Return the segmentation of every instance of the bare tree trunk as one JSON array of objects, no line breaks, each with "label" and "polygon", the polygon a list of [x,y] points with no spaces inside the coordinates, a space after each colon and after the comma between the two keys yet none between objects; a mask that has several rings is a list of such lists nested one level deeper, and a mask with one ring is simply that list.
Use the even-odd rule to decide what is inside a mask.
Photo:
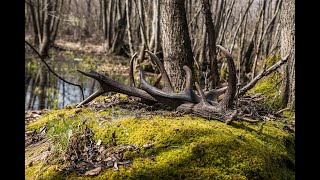
[{"label": "bare tree trunk", "polygon": [[[245,75],[247,75],[251,72],[253,64],[252,59],[251,59],[253,51],[255,47],[255,42],[254,44],[258,31],[259,25],[262,19],[263,11],[264,10],[263,7],[262,7],[259,12],[258,20],[257,20],[253,30],[250,38],[248,47],[245,53],[243,62],[244,70],[240,71],[242,72],[242,75],[241,75],[244,79],[244,81],[246,81],[250,78]],[[254,76],[252,75],[252,73],[250,77]]]},{"label": "bare tree trunk", "polygon": [[264,31],[264,24],[265,16],[266,4],[266,0],[264,0],[263,3],[262,7],[262,11],[261,18],[262,18],[260,22],[260,32],[258,38],[257,36],[257,40],[255,48],[255,54],[253,63],[251,79],[254,79],[255,75],[256,77],[257,66],[258,60],[260,53],[262,42]]},{"label": "bare tree trunk", "polygon": [[157,53],[160,48],[160,6],[159,1],[161,0],[154,0],[155,5],[154,3],[155,8],[154,10],[156,11],[155,16],[155,30],[154,37],[155,37],[154,44],[155,42],[154,47],[154,53]]},{"label": "bare tree trunk", "polygon": [[[216,11],[214,11],[218,13],[215,13],[215,27],[217,27],[215,31],[215,37],[219,37],[218,36],[220,30],[220,26],[222,22],[221,19],[222,19],[222,15],[224,10],[225,4],[226,1],[224,0],[220,0],[220,6],[218,6],[218,2],[217,1]],[[212,6],[208,7],[209,8]]]},{"label": "bare tree trunk", "polygon": [[193,69],[193,55],[189,36],[185,10],[184,1],[176,0],[161,0],[160,6],[161,31],[163,54],[164,52],[164,65],[167,72],[171,81],[172,85],[175,90],[181,90],[183,87],[185,76],[182,69],[183,65],[186,65]]},{"label": "bare tree trunk", "polygon": [[[269,55],[271,49],[271,45],[273,34],[274,29],[276,20],[275,19],[277,18],[275,18],[271,20],[270,25],[270,29],[267,31],[270,33],[267,33],[268,39],[266,42],[266,46],[265,50],[266,50],[265,54],[265,58],[268,54]],[[275,6],[276,6],[275,13],[274,12],[275,16],[278,10],[279,12],[280,5],[281,7],[282,0],[277,0]]]},{"label": "bare tree trunk", "polygon": [[132,39],[131,24],[130,20],[131,14],[131,10],[132,6],[131,1],[127,0],[126,1],[126,9],[127,25],[128,39],[129,45],[130,55],[131,57],[134,53],[133,41]]},{"label": "bare tree trunk", "polygon": [[122,8],[121,1],[119,0],[118,3],[117,7],[118,9],[118,18],[117,22],[116,33],[113,44],[111,49],[111,53],[112,52],[116,54],[120,54],[121,49],[124,45],[123,39],[124,39],[126,24],[127,23],[126,18],[126,6],[124,6],[123,11],[122,13]]},{"label": "bare tree trunk", "polygon": [[60,17],[61,17],[59,12],[62,12],[62,9],[64,0],[60,0],[60,2],[58,6],[57,13],[56,12],[57,19],[56,23],[53,24],[53,28],[51,32],[52,35],[51,40],[50,38],[52,44],[54,44],[54,42],[55,42],[59,27],[60,21]]},{"label": "bare tree trunk", "polygon": [[[220,21],[222,21],[218,24],[219,23],[215,23],[220,26],[221,23],[224,22],[223,25],[223,27],[221,31],[219,26],[219,29],[217,26],[217,30],[219,30],[219,32],[216,32],[217,36],[220,40],[219,39],[218,44],[220,44],[220,45],[224,43],[225,39],[224,37],[226,32],[227,27],[230,19],[231,15],[235,2],[235,0],[234,0],[231,2],[231,6],[227,9],[227,13],[225,18],[222,19],[221,17]],[[221,11],[222,13],[222,10],[218,10]]]},{"label": "bare tree trunk", "polygon": [[46,8],[45,9],[45,14],[43,26],[43,37],[42,41],[40,45],[40,50],[39,52],[42,57],[47,57],[48,55],[49,46],[50,42],[50,31],[51,15],[50,17],[49,13],[51,10],[51,2],[50,0],[46,0],[45,3]]},{"label": "bare tree trunk", "polygon": [[246,7],[245,11],[241,17],[240,16],[240,20],[239,25],[238,25],[236,30],[233,36],[233,38],[230,49],[230,53],[234,52],[233,51],[234,46],[237,35],[240,28],[244,20],[245,20],[248,13],[249,9],[251,6],[253,2],[253,0],[249,0],[248,3],[247,7]]},{"label": "bare tree trunk", "polygon": [[157,2],[155,1],[157,0],[153,1],[152,6],[152,26],[151,24],[152,28],[151,37],[149,42],[149,46],[150,50],[153,49],[154,49],[155,42],[155,38],[156,24],[156,13],[157,7],[156,9],[157,4],[156,4]]},{"label": "bare tree trunk", "polygon": [[34,43],[35,45],[39,45],[39,37],[38,35],[39,33],[37,25],[36,14],[34,6],[35,5],[29,4],[30,12],[32,21],[34,36]]},{"label": "bare tree trunk", "polygon": [[[57,14],[56,11],[57,13],[58,5],[58,1],[60,0],[54,0],[56,1],[52,2],[51,1],[52,5],[55,5],[52,7],[52,11],[50,13],[52,17],[52,14]],[[52,19],[50,25],[50,32],[53,32],[55,22],[57,18],[55,17],[57,16],[54,16],[50,19]]]},{"label": "bare tree trunk", "polygon": [[105,50],[107,50],[108,38],[108,26],[107,11],[107,0],[102,0],[102,8],[103,20],[102,18],[103,22],[103,28],[104,42]]},{"label": "bare tree trunk", "polygon": [[[145,27],[144,10],[143,2],[142,0],[138,0],[138,6],[137,10],[138,8],[140,27],[140,32],[142,39],[142,44],[140,48],[140,53],[138,59],[142,60],[141,61],[141,63],[144,59],[145,55],[145,51],[147,48],[147,41]],[[136,5],[137,8],[137,3],[135,3]]]},{"label": "bare tree trunk", "polygon": [[209,0],[203,0],[203,6],[205,13],[205,19],[206,29],[208,40],[208,53],[209,73],[209,80],[210,84],[209,85],[209,89],[214,89],[219,83],[219,76],[217,63],[216,44],[216,29],[213,23],[212,19],[212,15],[210,10],[211,4],[210,6]]},{"label": "bare tree trunk", "polygon": [[112,44],[112,35],[113,29],[112,31],[113,27],[113,3],[114,5],[113,1],[115,0],[109,0],[109,4],[108,19],[108,32],[107,36],[106,49],[110,49]]},{"label": "bare tree trunk", "polygon": [[284,78],[285,80],[281,89],[283,90],[282,101],[283,99],[283,106],[294,110],[295,108],[295,1],[293,0],[283,0],[282,4],[281,19],[281,57],[284,57],[289,54],[288,62],[285,68],[284,69],[285,73],[284,74]]}]

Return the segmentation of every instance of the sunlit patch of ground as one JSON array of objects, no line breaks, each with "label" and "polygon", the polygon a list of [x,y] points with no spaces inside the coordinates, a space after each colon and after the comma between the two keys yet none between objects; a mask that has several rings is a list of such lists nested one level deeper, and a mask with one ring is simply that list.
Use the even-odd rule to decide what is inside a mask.
[{"label": "sunlit patch of ground", "polygon": [[[107,97],[100,97],[81,109],[70,106],[65,109],[60,110],[46,111],[37,121],[26,126],[26,131],[45,132],[45,139],[51,141],[48,148],[43,139],[30,144],[26,148],[26,179],[72,179],[85,179],[93,177],[95,179],[230,179],[295,179],[295,154],[294,133],[289,133],[282,128],[282,120],[267,121],[261,133],[258,132],[258,125],[235,122],[229,125],[213,120],[207,120],[189,115],[183,115],[160,106],[148,106],[126,96],[116,95]],[[91,145],[80,140],[84,137],[89,137]],[[112,152],[121,155],[112,161]],[[81,152],[78,156],[81,162],[76,161],[76,156],[74,152]],[[134,150],[125,150],[120,148],[135,147]],[[98,152],[101,146],[108,150]],[[73,143],[76,138],[78,143]],[[92,157],[87,156],[92,152]],[[35,153],[30,155],[31,150]],[[75,171],[65,171],[70,169]]]}]

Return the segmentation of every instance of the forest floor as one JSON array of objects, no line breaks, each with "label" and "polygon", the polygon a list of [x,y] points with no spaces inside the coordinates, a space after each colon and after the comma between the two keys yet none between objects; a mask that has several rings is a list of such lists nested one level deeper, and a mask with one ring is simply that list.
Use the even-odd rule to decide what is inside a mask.
[{"label": "forest floor", "polygon": [[190,115],[180,114],[160,105],[150,106],[140,103],[134,98],[118,94],[110,96],[101,96],[84,107],[76,108],[72,105],[60,110],[53,110],[26,112],[26,146],[25,151],[26,179],[85,179],[89,178],[100,179],[192,179],[196,178],[205,179],[294,179],[295,173],[295,152],[294,132],[284,128],[293,122],[294,118],[289,112],[283,112],[283,116],[277,120],[267,121],[260,133],[258,130],[260,126],[246,123],[234,122],[230,125],[213,120],[208,120]]}]

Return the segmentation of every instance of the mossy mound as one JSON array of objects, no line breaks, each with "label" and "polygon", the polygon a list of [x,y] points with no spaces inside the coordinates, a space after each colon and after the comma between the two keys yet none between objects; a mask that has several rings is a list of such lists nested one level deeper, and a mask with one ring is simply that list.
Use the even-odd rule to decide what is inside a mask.
[{"label": "mossy mound", "polygon": [[[30,163],[31,156],[27,152],[34,151],[33,155],[40,152],[34,150],[48,146],[48,143],[39,143],[26,147],[26,179],[72,179],[85,179],[89,178],[98,179],[295,179],[295,150],[294,135],[275,127],[273,123],[268,121],[264,126],[262,133],[258,133],[258,125],[234,122],[230,125],[215,121],[210,121],[189,115],[178,116],[152,115],[133,116],[129,113],[121,116],[121,109],[110,108],[105,111],[94,111],[87,108],[80,109],[66,109],[49,111],[37,121],[26,126],[26,130],[38,130],[45,125],[47,129],[46,136],[50,141],[52,156],[45,161],[41,160]],[[123,157],[132,162],[129,167],[119,166],[119,170],[108,169],[104,170],[98,175],[93,177],[81,176],[75,173],[63,174],[56,170],[63,166],[63,156],[68,146],[70,134],[76,132],[85,126],[91,128],[94,134],[94,140],[107,144],[115,141],[117,145],[124,144],[135,144],[142,150],[138,152],[126,152]],[[154,144],[151,148],[145,150],[142,146],[149,143]]]}]

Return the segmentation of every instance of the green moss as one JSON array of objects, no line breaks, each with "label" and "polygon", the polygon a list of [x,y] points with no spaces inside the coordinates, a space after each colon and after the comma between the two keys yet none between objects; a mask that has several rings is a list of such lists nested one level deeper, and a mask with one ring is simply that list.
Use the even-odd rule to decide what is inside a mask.
[{"label": "green moss", "polygon": [[281,57],[278,53],[278,55],[271,55],[267,57],[266,62],[266,67],[268,68],[275,64],[275,63],[281,59]]},{"label": "green moss", "polygon": [[295,119],[295,112],[291,111],[284,111],[283,113],[282,111],[282,116],[287,117],[289,119]]},{"label": "green moss", "polygon": [[[276,72],[274,72],[269,75],[264,77],[258,81],[258,82],[252,89],[248,91],[248,94],[255,93],[262,93],[265,97],[266,95],[266,100],[264,104],[267,108],[278,109],[279,109],[284,106],[281,98],[282,97],[278,95],[280,86],[281,86],[281,83],[279,83],[281,80],[281,75]],[[271,66],[277,62],[279,60],[279,56],[269,56],[266,60],[266,62],[267,68]]]},{"label": "green moss", "polygon": [[[126,167],[120,166],[118,172],[111,169],[103,171],[93,179],[194,179],[198,178],[203,179],[294,179],[295,174],[294,169],[295,163],[294,136],[287,133],[275,127],[271,122],[267,122],[261,134],[257,133],[258,126],[245,123],[240,123],[234,122],[231,126],[217,121],[210,121],[188,115],[173,118],[157,116],[136,118],[129,116],[122,118],[112,118],[111,114],[115,111],[122,111],[109,109],[103,112],[95,112],[84,108],[82,111],[71,117],[65,115],[74,113],[75,109],[56,111],[52,111],[46,115],[48,119],[43,122],[48,124],[48,136],[52,137],[59,134],[54,143],[66,142],[65,137],[69,129],[75,132],[85,124],[90,127],[95,135],[96,140],[100,139],[105,143],[109,143],[112,138],[118,145],[123,144],[134,144],[139,146],[141,150],[138,152],[126,152],[123,158],[132,160],[132,167]],[[61,179],[86,179],[75,174],[68,175],[63,175],[54,170],[53,164],[44,166],[48,169],[39,172],[35,172],[36,166],[26,167],[26,175],[27,179],[33,179],[33,173],[39,173],[38,176],[44,179],[54,177]],[[147,150],[142,148],[143,144],[152,143],[155,145]],[[39,127],[35,123],[28,126],[29,129]],[[107,117],[107,121],[103,123],[99,120],[102,117]],[[64,113],[65,117],[58,117],[58,113]],[[114,138],[112,134],[116,134]],[[42,118],[46,119],[44,115]]]},{"label": "green moss", "polygon": [[25,175],[25,179],[28,180],[32,180],[36,179],[43,180],[61,180],[66,178],[56,170],[56,166],[54,165],[45,166],[44,163],[41,162],[36,164],[31,167],[26,168]]}]

